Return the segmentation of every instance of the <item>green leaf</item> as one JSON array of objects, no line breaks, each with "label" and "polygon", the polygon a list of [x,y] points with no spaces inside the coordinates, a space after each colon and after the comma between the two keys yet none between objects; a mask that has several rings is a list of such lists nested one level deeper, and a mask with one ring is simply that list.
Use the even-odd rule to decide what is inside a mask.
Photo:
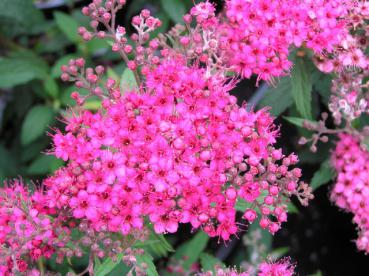
[{"label": "green leaf", "polygon": [[44,139],[39,139],[36,141],[24,147],[22,147],[20,153],[21,151],[20,161],[24,163],[30,162],[40,156],[42,151],[48,146],[49,142],[46,136],[42,138]]},{"label": "green leaf", "polygon": [[238,198],[235,206],[235,209],[238,211],[244,212],[247,209],[252,207],[252,203],[248,202],[241,198]]},{"label": "green leaf", "polygon": [[190,240],[190,241],[186,242],[179,247],[173,257],[178,260],[184,260],[183,264],[183,268],[187,271],[190,269],[191,265],[195,263],[199,258],[201,254],[205,248],[208,242],[209,238],[204,232],[200,231]]},{"label": "green leaf", "polygon": [[125,68],[121,77],[121,81],[120,85],[123,92],[124,93],[127,89],[130,90],[134,88],[137,88],[137,85],[134,74],[130,69],[126,68],[126,70]]},{"label": "green leaf", "polygon": [[47,77],[44,81],[43,86],[44,84],[44,88],[48,95],[55,99],[58,96],[59,92],[59,88],[57,83],[53,78],[49,77]]},{"label": "green leaf", "polygon": [[95,262],[95,265],[94,272],[96,276],[102,276],[109,275],[109,273],[117,267],[121,262],[122,258],[124,255],[125,254],[121,253],[117,255],[117,262],[115,262],[110,258],[105,259],[102,263]]},{"label": "green leaf", "polygon": [[265,229],[261,229],[259,225],[260,219],[260,217],[250,225],[247,232],[247,239],[253,241],[255,240],[255,237],[261,237],[256,239],[256,241],[246,245],[247,253],[247,257],[250,262],[254,263],[259,262],[266,257],[267,252],[271,252],[273,238],[271,234],[266,230]]},{"label": "green leaf", "polygon": [[115,70],[110,67],[107,70],[107,76],[112,79],[116,81],[118,84],[120,79],[119,77]]},{"label": "green leaf", "polygon": [[329,160],[325,160],[327,161],[323,162],[319,170],[315,172],[315,173],[311,181],[311,182],[310,186],[315,190],[321,186],[329,182],[334,176],[334,172],[330,165],[330,161]]},{"label": "green leaf", "polygon": [[319,154],[313,153],[310,151],[309,147],[305,147],[301,149],[298,153],[299,159],[299,163],[302,164],[319,164],[319,165],[325,161],[331,154],[331,152],[332,144],[330,140],[328,143],[321,143],[321,145],[319,145]]},{"label": "green leaf", "polygon": [[368,152],[369,150],[369,139],[368,138],[364,140],[363,143],[367,150]]},{"label": "green leaf", "polygon": [[0,157],[1,155],[0,162],[0,187],[2,187],[3,182],[6,178],[15,176],[17,172],[17,165],[16,161],[15,156],[12,152],[0,144]]},{"label": "green leaf", "polygon": [[0,28],[11,35],[22,33],[34,33],[37,27],[44,23],[44,18],[42,13],[33,5],[32,1],[28,0],[0,0]]},{"label": "green leaf", "polygon": [[283,118],[292,124],[297,125],[295,126],[302,127],[303,129],[304,122],[307,121],[313,124],[317,124],[318,123],[311,120],[308,120],[303,118],[293,117],[284,116]]},{"label": "green leaf", "polygon": [[298,213],[299,211],[297,207],[291,202],[290,201],[287,205],[288,211],[288,213]]},{"label": "green leaf", "polygon": [[10,88],[22,84],[26,83],[34,79],[42,79],[47,76],[47,66],[42,59],[41,59],[29,52],[24,52],[20,53],[13,53],[11,57],[0,59],[0,88]]},{"label": "green leaf", "polygon": [[292,84],[292,96],[294,100],[297,109],[303,118],[308,119],[312,119],[312,110],[311,106],[312,98],[311,91],[312,93],[312,83],[310,70],[308,68],[304,59],[296,56],[294,66],[292,72],[291,80]]},{"label": "green leaf", "polygon": [[312,74],[312,79],[314,91],[318,92],[319,94],[322,98],[323,102],[327,105],[329,101],[331,94],[331,88],[333,76],[329,74],[325,74],[318,70],[319,69],[313,68],[315,69]]},{"label": "green leaf", "polygon": [[159,276],[159,275],[153,262],[153,257],[149,254],[146,252],[142,255],[135,255],[138,265],[142,266],[143,263],[145,263],[147,268],[145,271],[146,271],[146,275],[151,276]]},{"label": "green leaf", "polygon": [[166,240],[164,235],[162,235],[156,234],[151,225],[147,225],[150,230],[150,234],[149,239],[148,239],[141,243],[137,243],[136,246],[144,248],[144,249],[150,253],[155,257],[166,257],[168,254],[168,252],[174,252],[174,250],[170,243]]},{"label": "green leaf", "polygon": [[202,271],[206,272],[207,271],[211,271],[214,273],[215,273],[215,269],[217,266],[220,267],[225,267],[225,265],[218,259],[214,256],[211,255],[207,253],[201,253],[200,258],[200,262],[202,269]]},{"label": "green leaf", "polygon": [[97,110],[100,108],[101,108],[101,101],[97,100],[88,100],[90,101],[86,101],[83,105],[84,108],[88,110],[96,111]]},{"label": "green leaf", "polygon": [[81,41],[81,39],[78,33],[78,29],[80,24],[74,18],[67,14],[60,12],[54,12],[54,16],[56,23],[61,31],[62,31],[71,42],[77,43]]},{"label": "green leaf", "polygon": [[290,77],[284,77],[279,82],[276,87],[269,87],[260,103],[259,102],[259,107],[271,107],[270,113],[275,116],[278,116],[283,113],[286,109],[292,105],[294,101],[291,92],[292,86]]},{"label": "green leaf", "polygon": [[56,158],[52,160],[49,166],[49,173],[52,173],[64,165],[64,161],[60,159],[59,159]]},{"label": "green leaf", "polygon": [[53,121],[54,116],[54,112],[52,108],[48,106],[40,105],[36,105],[28,112],[24,121],[22,125],[21,134],[21,142],[24,146],[32,142],[40,136],[45,133],[47,128]]},{"label": "green leaf", "polygon": [[88,41],[86,44],[88,51],[91,55],[94,55],[100,53],[100,56],[103,52],[104,53],[109,49],[109,45],[107,42],[110,40],[106,39],[95,39]]},{"label": "green leaf", "polygon": [[183,1],[181,0],[160,0],[163,9],[167,14],[175,23],[179,23],[183,22],[183,17],[186,12],[186,7]]},{"label": "green leaf", "polygon": [[27,173],[30,175],[41,175],[49,173],[52,171],[52,167],[58,159],[56,157],[49,155],[42,155],[33,161],[29,167],[28,166]]},{"label": "green leaf", "polygon": [[71,98],[71,93],[75,91],[76,91],[76,87],[73,85],[71,85],[63,90],[60,98],[61,104],[65,106],[71,106],[75,105],[75,101]]}]

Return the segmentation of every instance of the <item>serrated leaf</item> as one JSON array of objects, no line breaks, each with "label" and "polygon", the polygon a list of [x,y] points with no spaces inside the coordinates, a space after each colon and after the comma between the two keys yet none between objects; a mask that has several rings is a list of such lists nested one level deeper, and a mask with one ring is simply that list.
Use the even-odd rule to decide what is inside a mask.
[{"label": "serrated leaf", "polygon": [[313,190],[315,190],[321,186],[329,182],[334,177],[334,173],[333,170],[330,165],[330,161],[329,160],[325,160],[327,161],[323,162],[319,170],[315,172],[315,173],[311,181],[310,187],[311,186]]},{"label": "serrated leaf", "polygon": [[109,275],[109,273],[113,270],[122,262],[122,258],[124,255],[125,254],[121,253],[117,255],[117,260],[115,263],[111,258],[107,258],[101,263],[100,264],[95,262],[95,265],[94,272],[96,276],[102,276]]},{"label": "serrated leaf", "polygon": [[47,76],[47,66],[44,61],[31,53],[27,52],[28,53],[15,53],[11,57],[0,59],[0,88],[8,88],[13,87],[17,85],[24,84],[32,80],[37,79],[42,79]]},{"label": "serrated leaf", "polygon": [[207,253],[201,253],[200,258],[200,262],[202,270],[202,271],[206,272],[207,271],[212,271],[214,274],[215,272],[215,268],[216,266],[221,267],[225,267],[225,265],[218,259],[214,256],[211,255]]},{"label": "serrated leaf", "polygon": [[269,87],[259,104],[259,107],[271,107],[270,113],[275,116],[278,116],[284,112],[287,108],[291,106],[294,102],[291,92],[292,86],[290,77],[283,77],[277,84],[275,87]]},{"label": "serrated leaf", "polygon": [[142,255],[136,255],[137,264],[141,266],[142,266],[143,263],[145,263],[147,268],[146,269],[146,275],[151,276],[159,276],[154,263],[153,262],[153,257],[149,254],[146,252]]},{"label": "serrated leaf", "polygon": [[147,226],[150,230],[150,235],[148,239],[142,242],[139,242],[141,241],[135,243],[135,247],[143,248],[150,253],[155,257],[166,257],[168,254],[168,252],[174,252],[174,250],[170,243],[166,240],[164,235],[162,235],[156,234],[151,225],[147,225]]},{"label": "serrated leaf", "polygon": [[167,14],[175,23],[179,23],[183,22],[183,17],[186,12],[186,8],[185,3],[181,0],[160,0],[163,9]]},{"label": "serrated leaf", "polygon": [[150,239],[158,242],[156,242],[148,245],[149,249],[153,252],[153,254],[159,257],[166,257],[168,254],[168,252],[174,252],[174,250],[173,248],[168,242],[165,238],[164,235],[159,235],[153,232],[152,232],[150,236],[151,236]]},{"label": "serrated leaf", "polygon": [[62,31],[71,42],[77,43],[82,40],[81,39],[78,33],[78,29],[80,24],[72,17],[70,15],[60,12],[54,12],[54,16],[56,23],[61,31]]},{"label": "serrated leaf", "polygon": [[24,121],[22,125],[21,134],[21,142],[24,146],[32,142],[40,136],[46,133],[47,128],[53,121],[54,116],[54,112],[52,108],[48,106],[40,105],[36,105],[28,112]]},{"label": "serrated leaf", "polygon": [[296,57],[294,66],[292,70],[291,78],[292,88],[291,93],[295,103],[297,109],[303,118],[308,119],[312,119],[312,110],[311,106],[312,98],[312,86],[311,73],[305,63],[304,59],[300,57]]},{"label": "serrated leaf", "polygon": [[186,242],[179,247],[176,251],[173,257],[178,260],[184,260],[183,265],[183,267],[186,271],[190,269],[191,265],[195,263],[199,258],[199,257],[205,248],[208,242],[209,238],[204,232],[200,231],[190,240],[191,241]]}]

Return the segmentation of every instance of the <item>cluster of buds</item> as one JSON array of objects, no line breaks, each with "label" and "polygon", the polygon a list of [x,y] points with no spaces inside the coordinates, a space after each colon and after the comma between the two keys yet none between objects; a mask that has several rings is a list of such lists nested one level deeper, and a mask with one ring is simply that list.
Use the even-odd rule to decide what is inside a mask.
[{"label": "cluster of buds", "polygon": [[308,143],[311,143],[310,149],[313,153],[317,151],[317,146],[318,142],[326,143],[330,140],[328,134],[336,134],[342,131],[340,130],[326,128],[326,122],[328,118],[328,113],[324,112],[321,115],[321,120],[317,122],[306,120],[303,123],[303,127],[306,129],[314,132],[310,138],[305,137],[301,137],[299,141],[299,145],[304,145]]},{"label": "cluster of buds", "polygon": [[[126,1],[121,0],[117,1],[113,0],[104,2],[105,4],[100,0],[95,0],[88,6],[83,8],[82,13],[87,16],[91,17],[92,21],[89,23],[93,30],[92,32],[83,27],[79,28],[79,33],[86,41],[95,37],[102,39],[103,38],[108,38],[112,40],[112,51],[119,53],[127,65],[134,73],[137,84],[140,84],[140,79],[138,67],[149,63],[158,64],[158,57],[154,55],[159,45],[157,38],[150,41],[150,33],[161,26],[161,21],[158,19],[151,16],[150,11],[146,9],[142,10],[140,14],[132,18],[132,25],[137,32],[132,34],[130,38],[134,45],[133,47],[128,41],[127,33],[125,28],[116,24],[116,14],[118,10],[122,8]],[[98,28],[100,24],[103,26],[104,30],[99,30]],[[143,46],[148,43],[148,47]]]},{"label": "cluster of buds", "polygon": [[[79,106],[83,105],[88,98],[92,96],[96,96],[100,98],[100,99],[104,99],[104,90],[98,86],[102,76],[105,70],[103,66],[99,65],[94,68],[89,67],[85,68],[85,61],[82,57],[77,59],[71,59],[67,65],[63,65],[61,68],[62,73],[61,78],[64,81],[69,81],[74,82],[76,87],[84,89],[88,91],[88,94],[83,96],[77,91],[71,93],[72,100],[73,98]],[[112,82],[109,78],[107,84]]]}]

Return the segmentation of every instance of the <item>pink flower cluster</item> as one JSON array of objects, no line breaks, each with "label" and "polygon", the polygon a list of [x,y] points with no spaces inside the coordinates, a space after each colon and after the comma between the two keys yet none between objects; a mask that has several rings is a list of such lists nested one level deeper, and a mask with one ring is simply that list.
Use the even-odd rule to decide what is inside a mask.
[{"label": "pink flower cluster", "polygon": [[365,1],[351,1],[352,3],[348,5],[348,14],[343,18],[346,25],[347,33],[342,39],[333,52],[327,53],[318,53],[314,59],[314,61],[319,70],[325,73],[337,72],[339,73],[343,71],[347,68],[351,70],[354,69],[360,69],[365,71],[369,65],[369,58],[364,54],[369,44],[367,39],[368,33],[367,21],[369,18],[369,2]]},{"label": "pink flower cluster", "polygon": [[295,274],[294,272],[295,268],[294,265],[291,264],[288,259],[284,259],[274,263],[271,263],[265,262],[259,265],[259,269],[258,276],[291,276]]},{"label": "pink flower cluster", "polygon": [[332,162],[333,166],[337,172],[337,179],[331,194],[331,199],[341,208],[354,215],[353,222],[358,225],[359,232],[359,236],[356,244],[359,250],[362,250],[368,253],[369,251],[369,187],[369,152],[361,147],[357,138],[347,134],[339,134],[340,139],[337,143],[336,148],[332,157]]},{"label": "pink flower cluster", "polygon": [[[313,0],[306,1],[294,0],[283,1],[275,0],[227,0],[226,5],[226,20],[222,27],[229,44],[229,63],[234,66],[235,70],[245,78],[249,78],[253,74],[257,74],[260,79],[269,81],[274,77],[286,74],[289,70],[292,64],[288,59],[289,49],[293,46],[299,47],[304,46],[311,49],[317,54],[326,53],[331,53],[340,45],[342,40],[348,36],[349,32],[348,26],[350,11],[355,8],[367,7],[367,3],[365,4],[350,0],[331,0],[327,1]],[[343,58],[348,61],[348,57]]]},{"label": "pink flower cluster", "polygon": [[28,269],[28,264],[37,260],[41,257],[50,258],[54,252],[56,246],[63,244],[59,237],[64,231],[52,217],[53,210],[46,208],[45,197],[41,192],[30,193],[26,187],[19,180],[15,180],[11,185],[6,185],[4,188],[0,188],[0,275],[10,275],[11,273],[24,272]]},{"label": "pink flower cluster", "polygon": [[146,90],[127,92],[122,97],[112,80],[105,82],[112,98],[103,102],[104,109],[95,114],[85,111],[68,119],[66,133],[57,132],[53,138],[55,147],[54,155],[70,163],[44,182],[48,188],[49,206],[61,210],[69,210],[72,217],[88,221],[95,230],[118,232],[126,234],[143,227],[145,216],[149,219],[157,233],[176,232],[179,223],[190,223],[195,229],[200,227],[211,236],[220,236],[226,240],[238,231],[235,206],[238,197],[248,202],[250,207],[245,212],[244,217],[250,222],[254,221],[258,211],[262,217],[260,225],[273,233],[279,229],[281,223],[287,220],[286,199],[293,194],[300,194],[298,183],[301,173],[299,168],[290,169],[298,160],[295,155],[284,156],[280,150],[273,147],[277,133],[272,119],[266,111],[248,112],[236,104],[236,98],[227,94],[234,84],[226,84],[223,78],[207,77],[204,69],[185,66],[185,59],[168,59],[146,75]]}]

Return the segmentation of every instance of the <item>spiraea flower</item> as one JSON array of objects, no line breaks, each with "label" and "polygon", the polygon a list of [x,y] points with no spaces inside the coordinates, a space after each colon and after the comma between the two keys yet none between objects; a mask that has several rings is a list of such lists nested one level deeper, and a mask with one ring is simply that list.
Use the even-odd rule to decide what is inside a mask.
[{"label": "spiraea flower", "polygon": [[331,194],[331,198],[337,206],[353,214],[353,222],[358,226],[359,236],[356,243],[359,250],[362,250],[368,253],[369,251],[369,222],[368,217],[369,203],[368,199],[369,187],[369,152],[360,145],[360,141],[356,137],[346,134],[341,134],[340,139],[337,143],[336,148],[332,156],[332,164],[337,173],[337,179]]},{"label": "spiraea flower", "polygon": [[55,210],[48,208],[45,196],[42,191],[30,192],[20,179],[5,184],[5,188],[0,188],[0,275],[11,275],[11,273],[25,273],[29,268],[29,264],[37,261],[40,257],[49,258],[55,251],[55,247],[62,246],[66,243],[64,237],[68,234],[68,230],[63,227],[60,221],[52,217]]},{"label": "spiraea flower", "polygon": [[341,67],[346,66],[364,68],[369,64],[361,48],[351,41],[357,39],[350,36],[350,31],[353,26],[352,20],[356,19],[356,27],[364,22],[367,17],[367,5],[360,1],[345,0],[315,1],[316,0],[306,1],[293,0],[283,1],[272,1],[258,0],[254,1],[244,0],[227,0],[225,14],[221,28],[228,44],[228,61],[235,71],[245,78],[249,78],[252,74],[257,74],[259,79],[269,81],[276,77],[288,74],[292,64],[288,57],[291,47],[305,47],[310,49],[320,58],[316,59],[318,67],[325,72],[330,72],[336,68],[335,63],[340,63]]},{"label": "spiraea flower", "polygon": [[116,89],[107,81],[105,86],[109,88],[110,98],[103,101],[103,109],[94,114],[85,110],[67,119],[66,134],[58,131],[54,134],[54,155],[69,162],[67,167],[61,169],[44,182],[48,189],[50,207],[60,210],[69,209],[72,217],[86,221],[97,231],[119,232],[126,235],[137,229],[143,229],[145,217],[152,223],[157,233],[176,233],[179,223],[190,223],[193,228],[201,228],[211,236],[219,236],[227,240],[238,231],[235,206],[238,200],[244,200],[248,206],[243,217],[250,222],[261,216],[260,226],[274,233],[287,218],[286,200],[293,194],[300,195],[298,182],[301,175],[300,169],[292,167],[299,161],[296,155],[285,156],[280,149],[274,147],[278,132],[267,110],[247,111],[236,104],[236,98],[228,93],[234,84],[219,75],[208,76],[206,69],[185,65],[185,60],[181,56],[177,58],[170,55],[152,70],[145,72],[145,89],[115,93]]}]

